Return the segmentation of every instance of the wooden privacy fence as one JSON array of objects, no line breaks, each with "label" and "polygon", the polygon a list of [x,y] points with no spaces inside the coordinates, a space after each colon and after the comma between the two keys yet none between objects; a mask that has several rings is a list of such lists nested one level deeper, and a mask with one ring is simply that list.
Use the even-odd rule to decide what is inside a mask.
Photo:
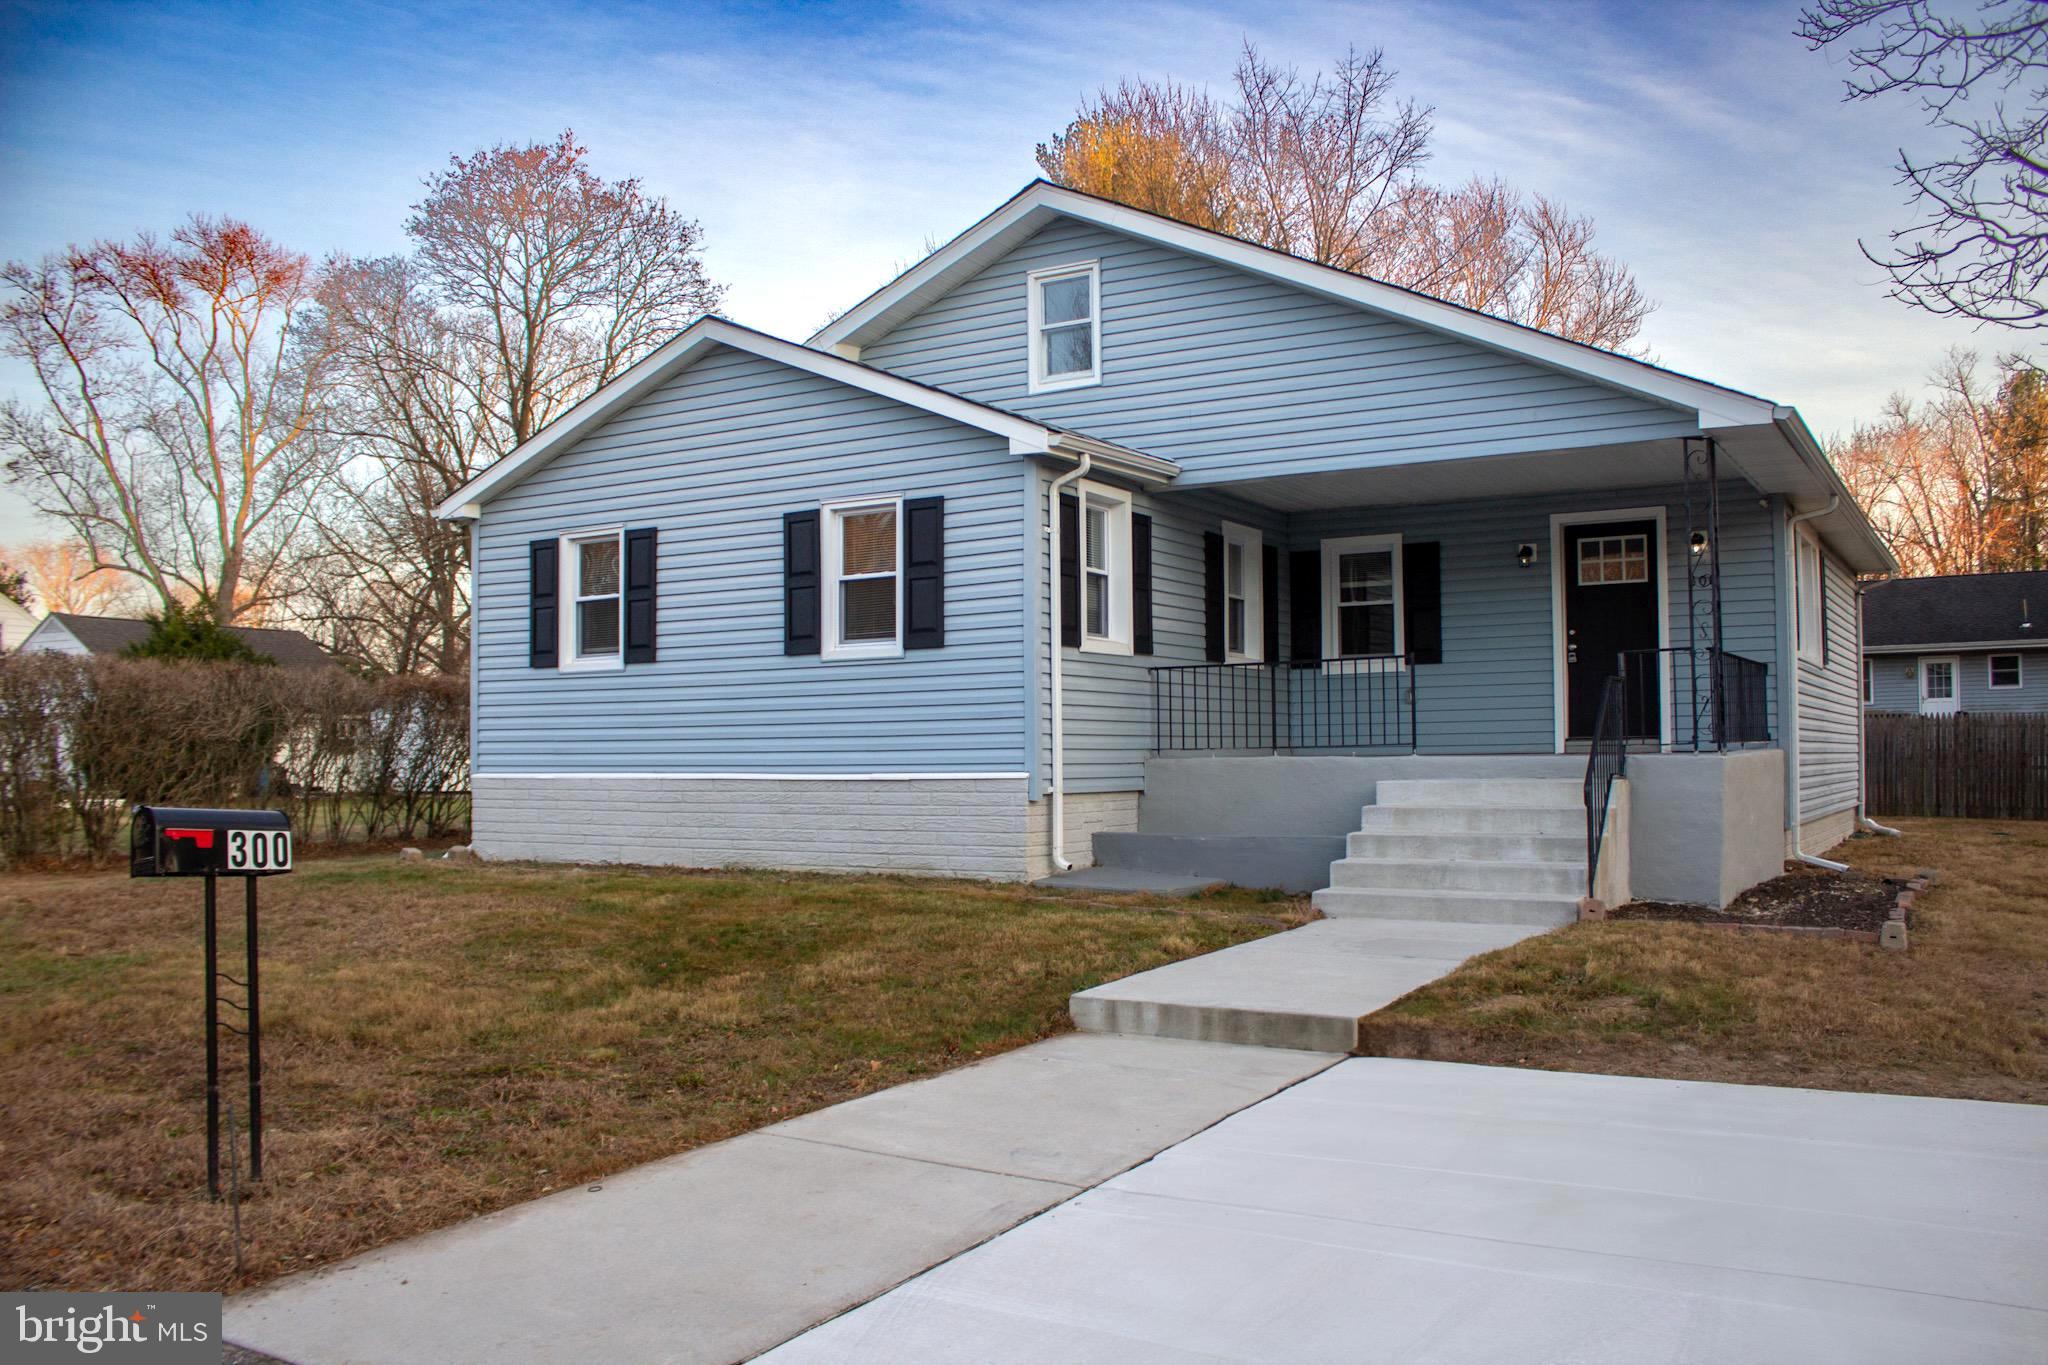
[{"label": "wooden privacy fence", "polygon": [[1940,816],[2000,819],[2048,819],[2048,714],[1961,714],[1950,716],[1874,713],[1866,718],[1868,808],[1877,816]]}]

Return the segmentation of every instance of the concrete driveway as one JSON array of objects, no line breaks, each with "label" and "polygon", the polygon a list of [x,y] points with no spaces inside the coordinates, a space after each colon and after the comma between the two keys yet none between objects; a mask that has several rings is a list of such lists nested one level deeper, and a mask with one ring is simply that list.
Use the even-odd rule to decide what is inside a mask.
[{"label": "concrete driveway", "polygon": [[770,1362],[1155,1362],[1195,1360],[1418,1363],[1897,1362],[1918,1365],[2048,1361],[2048,1108],[1513,1070],[1385,1059],[1352,1059],[1235,1115],[1151,1160],[767,1354]]}]

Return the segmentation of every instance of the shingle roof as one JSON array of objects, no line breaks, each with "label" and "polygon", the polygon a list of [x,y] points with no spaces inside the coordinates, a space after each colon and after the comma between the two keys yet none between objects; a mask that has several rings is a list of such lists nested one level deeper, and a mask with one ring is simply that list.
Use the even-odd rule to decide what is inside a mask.
[{"label": "shingle roof", "polygon": [[1865,646],[1956,645],[1983,642],[2007,643],[2037,639],[2048,645],[2048,570],[1887,580],[1867,588],[1864,600]]},{"label": "shingle roof", "polygon": [[[252,649],[273,659],[279,666],[294,669],[317,669],[335,666],[336,661],[306,634],[293,629],[230,626]],[[116,654],[148,637],[149,622],[134,619],[64,613],[50,613],[80,644],[95,655]]]}]

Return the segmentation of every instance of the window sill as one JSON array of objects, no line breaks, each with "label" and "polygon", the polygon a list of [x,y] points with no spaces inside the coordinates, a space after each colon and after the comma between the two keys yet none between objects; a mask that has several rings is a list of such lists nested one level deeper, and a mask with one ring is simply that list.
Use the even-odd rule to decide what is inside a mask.
[{"label": "window sill", "polygon": [[1078,648],[1079,652],[1117,656],[1131,656],[1134,652],[1131,642],[1102,638],[1084,637]]},{"label": "window sill", "polygon": [[840,646],[821,650],[820,657],[825,662],[849,662],[898,659],[904,655],[904,649],[900,643],[870,647],[858,646]]},{"label": "window sill", "polygon": [[622,656],[605,656],[594,658],[565,660],[558,665],[558,672],[599,672],[622,671],[625,665]]},{"label": "window sill", "polygon": [[1102,381],[1100,373],[1080,376],[1043,379],[1033,378],[1028,384],[1027,389],[1030,394],[1037,394],[1096,386],[1100,385]]}]

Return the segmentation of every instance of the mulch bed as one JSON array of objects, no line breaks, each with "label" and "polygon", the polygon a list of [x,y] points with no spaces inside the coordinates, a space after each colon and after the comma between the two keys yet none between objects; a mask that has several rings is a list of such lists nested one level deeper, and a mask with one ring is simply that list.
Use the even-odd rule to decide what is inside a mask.
[{"label": "mulch bed", "polygon": [[1612,919],[1669,921],[1747,926],[1845,930],[1875,934],[1891,914],[1905,880],[1881,878],[1858,872],[1838,873],[1802,865],[1786,874],[1756,885],[1720,911],[1696,904],[1633,902],[1609,912]]}]

